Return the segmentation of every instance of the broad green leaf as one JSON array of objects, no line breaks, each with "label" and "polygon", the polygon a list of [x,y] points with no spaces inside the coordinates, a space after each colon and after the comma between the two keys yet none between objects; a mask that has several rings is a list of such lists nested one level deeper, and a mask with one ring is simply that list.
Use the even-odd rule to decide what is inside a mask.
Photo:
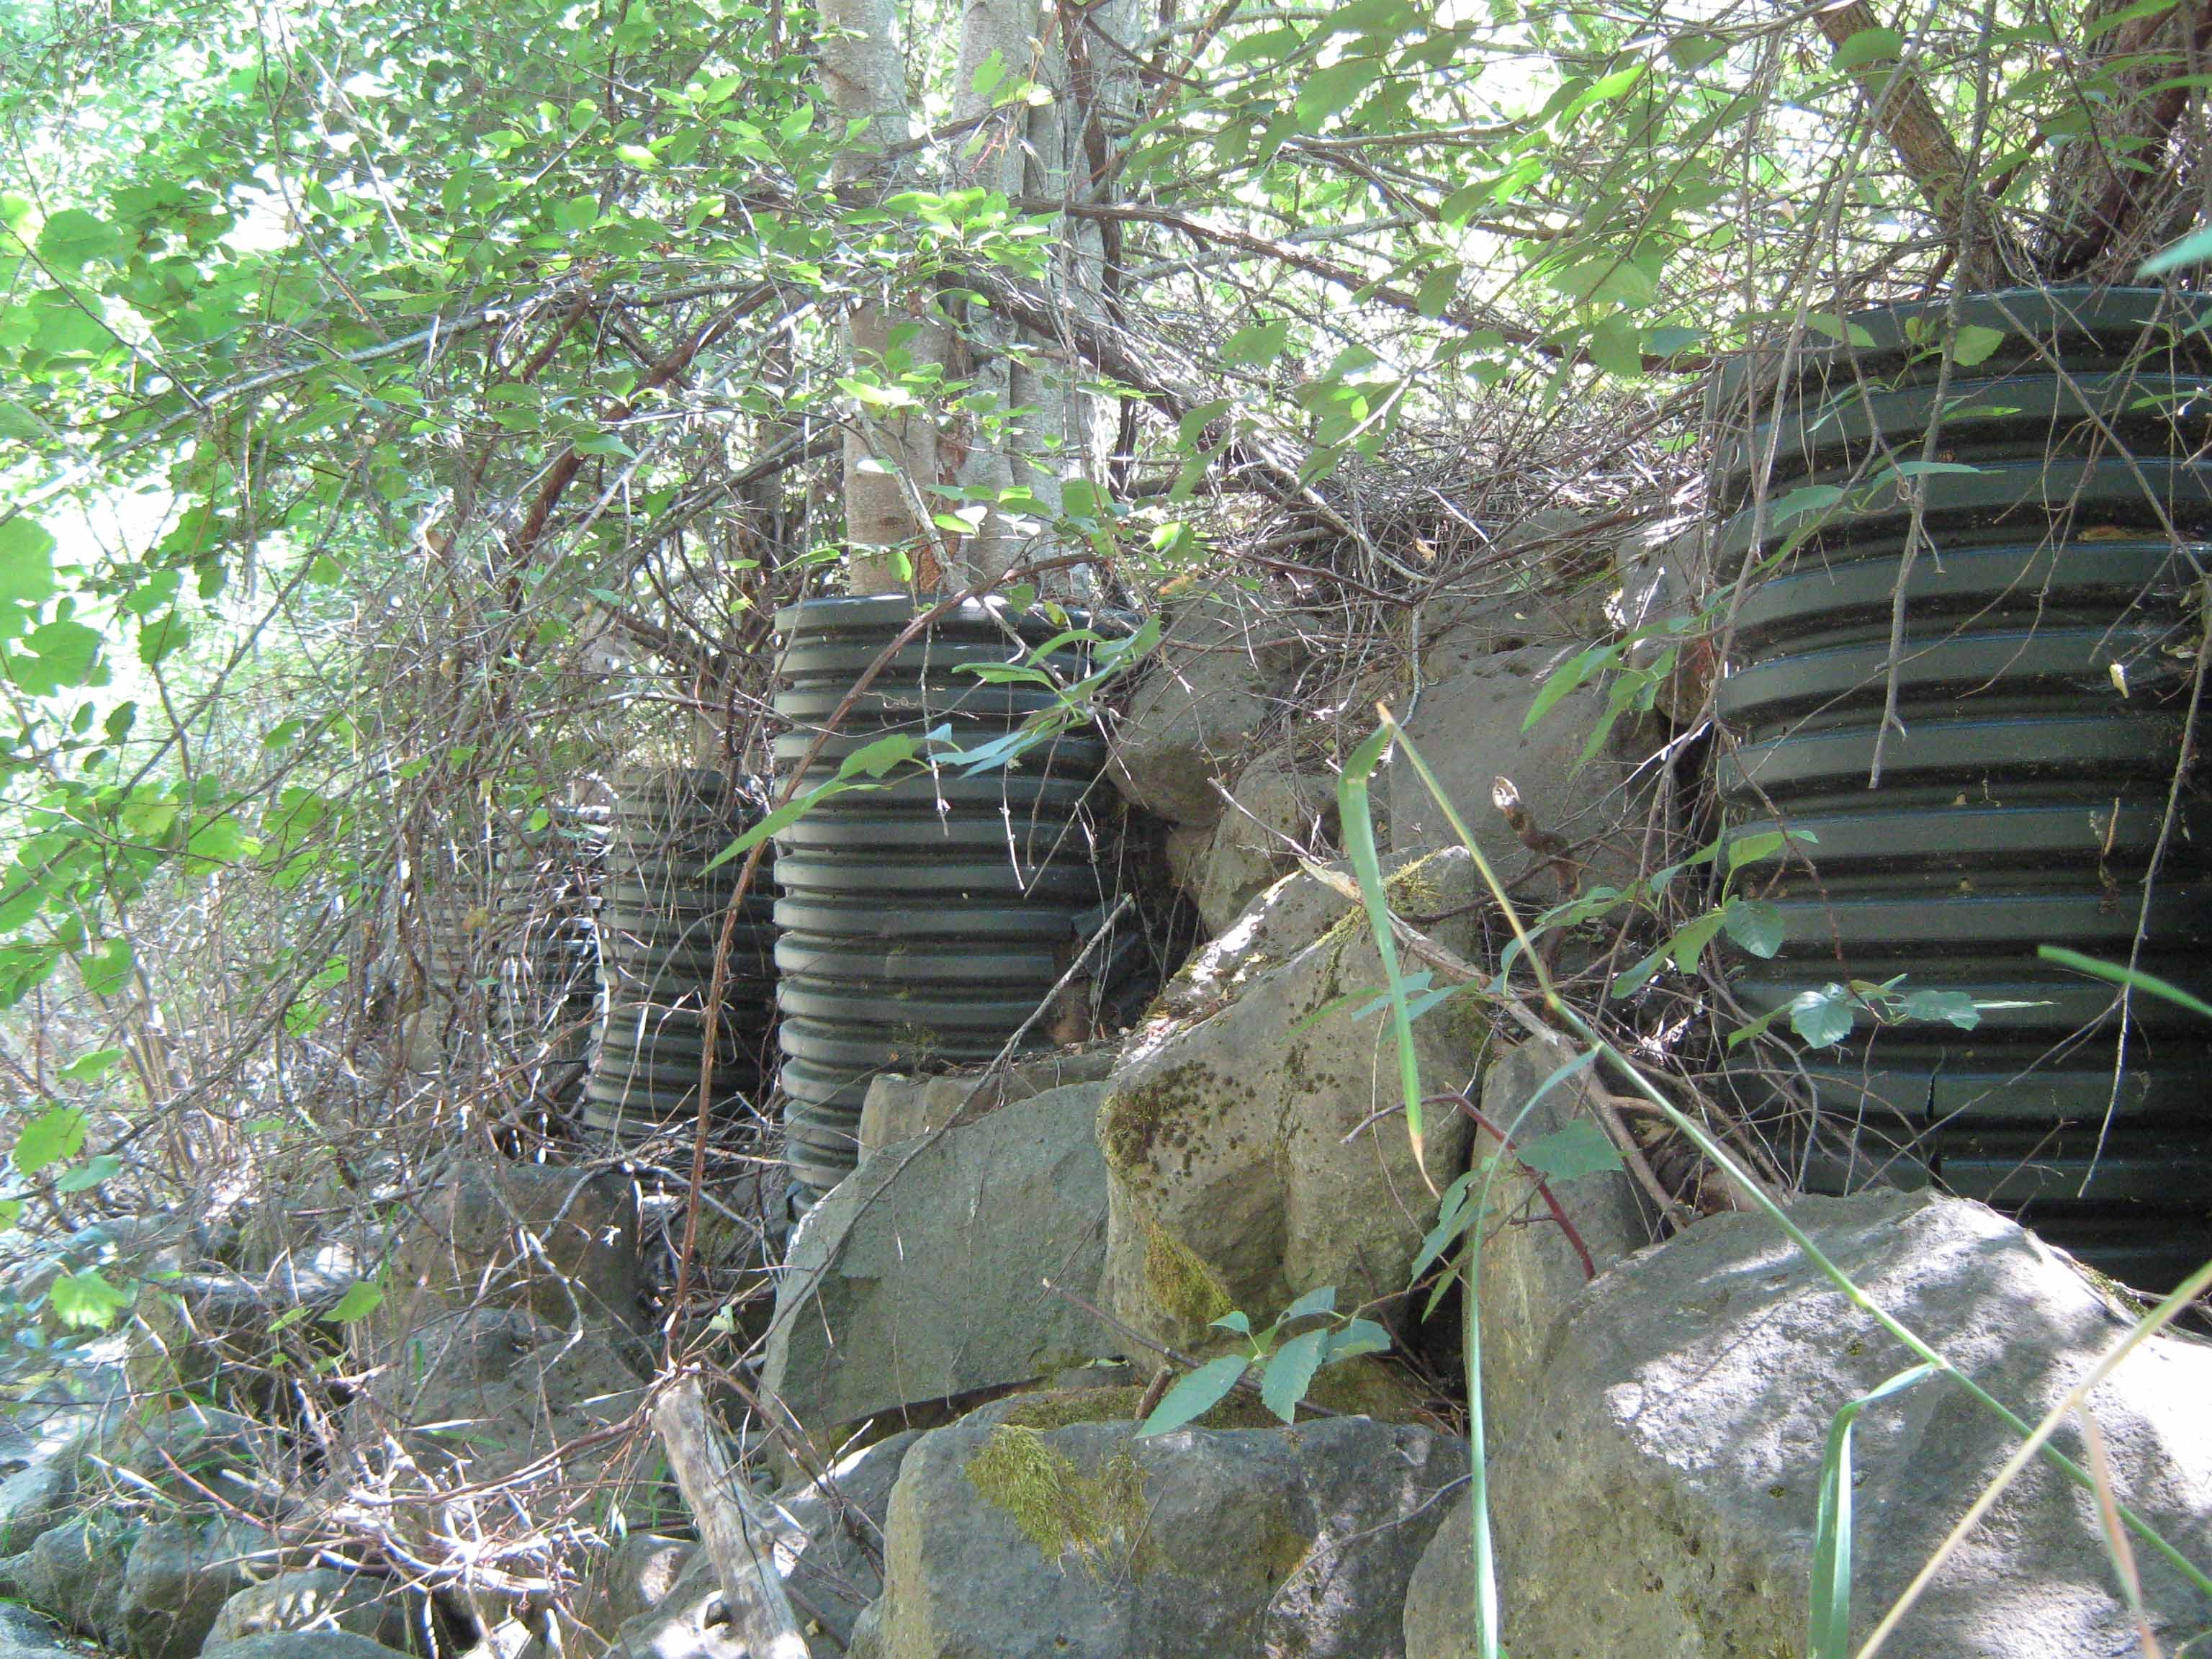
[{"label": "broad green leaf", "polygon": [[1298,1297],[1284,1310],[1278,1322],[1278,1325],[1287,1324],[1301,1318],[1334,1312],[1337,1294],[1335,1285],[1328,1285],[1311,1291]]},{"label": "broad green leaf", "polygon": [[54,1164],[76,1157],[86,1139],[88,1119],[83,1110],[71,1107],[50,1109],[33,1118],[19,1131],[11,1156],[17,1170],[27,1176],[35,1175]]},{"label": "broad green leaf", "polygon": [[1204,1415],[1235,1389],[1247,1370],[1247,1361],[1240,1355],[1224,1355],[1210,1361],[1178,1380],[1167,1392],[1138,1431],[1139,1438],[1164,1433],[1179,1428]]},{"label": "broad green leaf", "polygon": [[1836,48],[1832,60],[1838,69],[1852,70],[1872,64],[1893,63],[1901,56],[1905,43],[1900,32],[1889,27],[1874,27],[1858,30]]},{"label": "broad green leaf", "polygon": [[52,597],[55,590],[52,558],[55,544],[53,538],[40,523],[27,518],[16,517],[0,523],[0,600],[34,605]]},{"label": "broad green leaf", "polygon": [[1249,1316],[1241,1310],[1234,1310],[1211,1322],[1212,1327],[1249,1336],[1252,1333]]},{"label": "broad green leaf", "polygon": [[1899,1010],[1903,1018],[1935,1023],[1948,1023],[1962,1030],[1974,1030],[1980,1022],[1981,1013],[1973,998],[1968,993],[1931,989],[1919,989],[1908,992],[1900,1000]]},{"label": "broad green leaf", "polygon": [[1978,325],[1966,325],[1959,329],[1953,348],[1954,361],[1961,367],[1973,367],[1984,362],[2007,337],[2003,331]]},{"label": "broad green leaf", "polygon": [[1643,356],[1640,331],[1632,323],[1621,317],[1609,317],[1599,322],[1591,331],[1587,348],[1593,362],[1601,369],[1618,378],[1634,379],[1643,373]]},{"label": "broad green leaf", "polygon": [[1364,1319],[1353,1319],[1340,1328],[1328,1331],[1323,1364],[1328,1364],[1370,1353],[1387,1352],[1392,1345],[1389,1332],[1378,1323]]},{"label": "broad green leaf", "polygon": [[1619,1171],[1626,1168],[1618,1149],[1600,1127],[1587,1118],[1575,1118],[1559,1129],[1522,1145],[1516,1149],[1519,1160],[1550,1181],[1568,1181],[1595,1174]]},{"label": "broad green leaf", "polygon": [[106,1328],[112,1325],[117,1311],[131,1304],[131,1294],[112,1285],[95,1269],[64,1277],[54,1283],[48,1293],[48,1306],[64,1325],[76,1328]]},{"label": "broad green leaf", "polygon": [[1296,115],[1302,130],[1315,131],[1351,106],[1380,77],[1382,64],[1370,58],[1351,58],[1316,70],[1304,79],[1295,102]]},{"label": "broad green leaf", "polygon": [[1765,901],[1730,897],[1722,911],[1723,924],[1729,938],[1752,956],[1769,960],[1778,952],[1784,939],[1784,915],[1776,904]]},{"label": "broad green leaf", "polygon": [[97,1187],[121,1170],[122,1160],[113,1154],[102,1153],[64,1173],[54,1183],[57,1194],[67,1194],[88,1190]]},{"label": "broad green leaf", "polygon": [[325,1322],[341,1324],[356,1322],[368,1317],[380,1306],[384,1298],[383,1289],[371,1282],[362,1279],[349,1286],[335,1306],[322,1316]]},{"label": "broad green leaf", "polygon": [[1220,356],[1224,362],[1240,365],[1264,365],[1273,363],[1282,356],[1287,339],[1289,324],[1285,319],[1243,328],[1231,334],[1220,349]]},{"label": "broad green leaf", "polygon": [[93,259],[119,261],[125,257],[125,243],[120,229],[82,209],[64,209],[46,219],[35,244],[40,258],[62,274],[74,276]]},{"label": "broad green leaf", "polygon": [[59,1069],[58,1075],[71,1082],[89,1083],[98,1081],[124,1054],[120,1048],[108,1048],[90,1052],[79,1057]]},{"label": "broad green leaf", "polygon": [[1856,1020],[1856,1002],[1849,991],[1841,985],[1832,983],[1820,989],[1803,992],[1788,1006],[1791,1027],[1808,1047],[1823,1048],[1838,1046],[1849,1037]]},{"label": "broad green leaf", "polygon": [[1262,1402],[1286,1424],[1294,1420],[1297,1404],[1303,1401],[1325,1357],[1328,1330],[1316,1328],[1291,1339],[1268,1361],[1260,1380]]},{"label": "broad green leaf", "polygon": [[102,639],[99,632],[75,620],[58,620],[33,629],[21,641],[33,655],[12,654],[9,662],[9,678],[27,694],[41,696],[92,684]]}]

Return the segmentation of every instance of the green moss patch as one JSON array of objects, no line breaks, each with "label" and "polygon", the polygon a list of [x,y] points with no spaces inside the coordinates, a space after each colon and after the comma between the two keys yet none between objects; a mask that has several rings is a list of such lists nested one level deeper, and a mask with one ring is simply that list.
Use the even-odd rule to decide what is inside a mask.
[{"label": "green moss patch", "polygon": [[1095,1574],[1112,1550],[1127,1555],[1142,1534],[1146,1517],[1144,1472],[1126,1449],[1115,1453],[1095,1474],[1085,1473],[1073,1459],[1047,1443],[1037,1429],[1001,1423],[963,1468],[966,1477],[985,1501],[1010,1516],[1049,1563],[1073,1551]]},{"label": "green moss patch", "polygon": [[1192,1249],[1167,1230],[1146,1219],[1144,1268],[1146,1290],[1154,1306],[1182,1326],[1202,1329],[1234,1310],[1235,1303],[1220,1276]]}]

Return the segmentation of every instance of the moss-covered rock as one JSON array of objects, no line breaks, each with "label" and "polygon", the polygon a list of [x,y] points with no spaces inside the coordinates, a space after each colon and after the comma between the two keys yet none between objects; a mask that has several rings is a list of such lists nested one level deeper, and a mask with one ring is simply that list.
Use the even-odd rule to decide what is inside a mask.
[{"label": "moss-covered rock", "polygon": [[1128,1659],[1128,1656],[1298,1655],[1304,1659],[1397,1659],[1406,1584],[1446,1504],[1438,1499],[1467,1470],[1464,1443],[1425,1431],[1352,1419],[1226,1432],[1191,1428],[1144,1439],[1127,1421],[1036,1427],[1012,1420],[1019,1406],[1001,1401],[921,1439],[908,1454],[891,1501],[885,1537],[884,1589],[870,1638],[881,1659],[942,1659],[950,1655],[992,1655],[994,1659]]},{"label": "moss-covered rock", "polygon": [[[1262,1322],[1304,1291],[1332,1284],[1363,1294],[1401,1285],[1435,1206],[1422,1167],[1440,1188],[1463,1166],[1470,1127],[1459,1114],[1431,1113],[1418,1163],[1401,1115],[1390,1024],[1358,1012],[1384,985],[1384,975],[1361,908],[1311,876],[1283,881],[1182,973],[1163,997],[1158,1016],[1133,1037],[1107,1084],[1097,1126],[1109,1181],[1105,1291],[1114,1315],[1155,1342],[1190,1352],[1221,1342],[1211,1322],[1234,1307]],[[1434,921],[1442,940],[1463,951],[1474,948],[1466,913],[1480,890],[1471,859],[1456,849],[1410,860],[1392,873],[1394,903]],[[1432,1090],[1459,1091],[1478,1080],[1488,1047],[1489,1024],[1473,999],[1454,999],[1431,1011],[1415,1027],[1424,1078]]]}]

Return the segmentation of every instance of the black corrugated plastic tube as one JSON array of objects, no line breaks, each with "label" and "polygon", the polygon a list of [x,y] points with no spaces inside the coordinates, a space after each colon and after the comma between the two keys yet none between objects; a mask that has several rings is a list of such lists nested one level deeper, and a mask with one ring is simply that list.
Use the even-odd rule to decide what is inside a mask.
[{"label": "black corrugated plastic tube", "polygon": [[[951,763],[820,802],[778,836],[776,924],[787,1155],[793,1182],[813,1194],[826,1192],[854,1167],[861,1100],[872,1075],[992,1059],[1039,1007],[1079,945],[1080,920],[1102,903],[1097,848],[1083,805],[1106,759],[1103,740],[1086,724],[978,774]],[[994,602],[967,601],[890,659],[836,725],[808,776],[828,779],[845,756],[893,732],[921,736],[942,727],[964,749],[1012,732],[1058,699],[1047,687],[988,683],[968,667],[1021,662],[1063,630],[1039,613],[1017,615]],[[886,596],[811,599],[777,613],[784,689],[775,705],[791,727],[775,744],[779,769],[795,768],[859,679],[918,614],[915,600]],[[1051,659],[1064,681],[1084,672],[1084,651],[1073,644]]]},{"label": "black corrugated plastic tube", "polygon": [[[2212,518],[2210,301],[2149,289],[1978,295],[1851,317],[1848,343],[1806,352],[1777,387],[1775,366],[1737,365],[1722,390],[1738,424],[1717,466],[1723,577],[1759,544],[1717,702],[1726,732],[1715,775],[1732,838],[1785,828],[1814,837],[1744,873],[1777,882],[1785,942],[1775,960],[1740,964],[1735,994],[1754,1016],[1846,979],[1967,994],[1984,1006],[1971,1030],[1935,1021],[1860,1025],[1843,1048],[1806,1051],[1799,1082],[1817,1103],[1816,1124],[1790,1123],[1800,1176],[1811,1190],[1930,1182],[2008,1210],[2105,1273],[2147,1289],[2164,1288],[2212,1254],[2212,1023],[2138,992],[2121,1019],[2111,987],[2038,959],[2038,946],[2056,944],[2212,991],[2212,823],[2196,768],[2178,778],[2207,618],[2199,600]],[[1880,787],[1869,786],[1891,670],[1892,607],[1911,526],[1911,484],[1923,489],[1925,541],[1911,560]],[[1933,444],[1942,339],[1954,321],[1979,362],[1952,364]],[[1766,1108],[1779,1092],[1738,1054],[1737,1092]],[[1764,534],[1755,528],[1751,480],[1771,445]]]},{"label": "black corrugated plastic tube", "polygon": [[[706,1005],[720,939],[743,859],[705,868],[759,812],[759,802],[718,770],[683,769],[625,778],[617,784],[605,884],[597,926],[607,1005],[582,1113],[586,1127],[618,1145],[629,1145],[696,1121]],[[723,1004],[718,1018],[714,1109],[718,1115],[741,1114],[759,1097],[774,1013],[770,866],[763,860],[732,933]]]}]

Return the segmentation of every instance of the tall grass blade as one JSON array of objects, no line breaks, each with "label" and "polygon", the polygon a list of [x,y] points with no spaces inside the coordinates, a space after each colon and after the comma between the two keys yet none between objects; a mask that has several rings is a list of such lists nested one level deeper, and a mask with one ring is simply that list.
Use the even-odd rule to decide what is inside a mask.
[{"label": "tall grass blade", "polygon": [[1352,862],[1387,983],[1396,1038],[1401,1085],[1413,1153],[1425,1180],[1436,1190],[1425,1165],[1423,1095],[1412,1028],[1412,1018],[1389,914],[1389,897],[1375,842],[1370,809],[1370,780],[1390,740],[1393,727],[1386,723],[1358,747],[1345,763],[1339,781],[1340,817],[1346,847]]},{"label": "tall grass blade", "polygon": [[2094,976],[2171,1001],[2207,1018],[2212,1018],[2212,1005],[2161,978],[2136,969],[2106,963],[2066,948],[2047,945],[2039,947],[2039,957]]},{"label": "tall grass blade", "polygon": [[1852,1430],[1857,1418],[1868,1407],[1936,1373],[1936,1367],[1923,1364],[1893,1376],[1870,1392],[1844,1405],[1833,1418],[1821,1465],[1814,1551],[1808,1659],[1849,1659],[1852,1542]]}]

